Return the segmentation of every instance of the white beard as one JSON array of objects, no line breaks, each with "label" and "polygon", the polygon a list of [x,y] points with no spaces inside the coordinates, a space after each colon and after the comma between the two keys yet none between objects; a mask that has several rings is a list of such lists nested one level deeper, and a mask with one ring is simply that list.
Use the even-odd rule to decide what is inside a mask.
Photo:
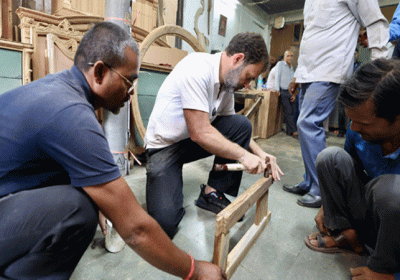
[{"label": "white beard", "polygon": [[225,77],[224,78],[224,84],[222,88],[225,91],[233,94],[235,90],[238,86],[240,76],[245,66],[244,63],[242,65],[235,69],[229,70]]}]

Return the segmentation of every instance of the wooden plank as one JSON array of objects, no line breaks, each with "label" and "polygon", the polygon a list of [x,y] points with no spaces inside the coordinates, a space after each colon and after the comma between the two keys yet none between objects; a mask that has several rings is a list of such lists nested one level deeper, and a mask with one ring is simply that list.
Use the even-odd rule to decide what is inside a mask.
[{"label": "wooden plank", "polygon": [[216,222],[216,230],[217,228],[223,233],[228,233],[233,226],[247,211],[267,190],[271,186],[273,181],[271,175],[267,178],[261,178],[252,186],[237,198],[228,206],[217,215]]},{"label": "wooden plank", "polygon": [[254,225],[259,225],[264,218],[268,213],[268,198],[269,190],[268,190],[258,199],[256,207],[255,221]]},{"label": "wooden plank", "polygon": [[0,28],[0,38],[4,37],[3,36],[3,31],[2,33],[3,25],[3,1],[1,1],[0,4],[0,23],[1,21]]},{"label": "wooden plank", "polygon": [[217,229],[217,227],[216,226],[215,235],[213,258],[213,264],[218,265],[222,269],[225,271],[227,267],[227,262],[229,251],[230,232],[224,233]]},{"label": "wooden plank", "polygon": [[229,254],[227,260],[227,267],[225,271],[228,279],[231,277],[245,257],[256,241],[270,220],[271,216],[271,212],[268,212],[266,217],[262,220],[260,224],[258,225],[253,224],[251,227],[242,238],[239,242],[232,250]]},{"label": "wooden plank", "polygon": [[247,113],[246,112],[245,116],[250,119],[258,110],[261,104],[262,99],[260,96],[256,101],[251,107]]}]

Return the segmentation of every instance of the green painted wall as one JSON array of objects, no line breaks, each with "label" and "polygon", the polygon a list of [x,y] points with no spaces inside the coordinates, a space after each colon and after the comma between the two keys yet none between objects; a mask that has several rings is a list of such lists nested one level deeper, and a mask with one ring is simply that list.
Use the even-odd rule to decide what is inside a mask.
[{"label": "green painted wall", "polygon": [[[168,75],[168,73],[164,73],[160,72],[145,70],[141,70],[139,75],[138,84],[138,98],[140,111],[142,118],[144,126],[147,127],[150,115],[154,106],[155,101],[158,91],[165,79]],[[143,146],[143,141],[137,131],[135,131],[135,137],[137,145]]]},{"label": "green painted wall", "polygon": [[22,52],[18,51],[11,50],[5,49],[0,49],[0,94],[17,87],[22,85]]}]

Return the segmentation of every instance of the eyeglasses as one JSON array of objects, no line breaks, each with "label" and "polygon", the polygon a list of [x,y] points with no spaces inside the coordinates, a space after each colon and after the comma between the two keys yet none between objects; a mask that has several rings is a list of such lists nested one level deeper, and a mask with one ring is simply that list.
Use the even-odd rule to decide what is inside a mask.
[{"label": "eyeglasses", "polygon": [[[134,80],[134,82],[132,82],[127,78],[114,69],[112,66],[107,63],[103,62],[105,66],[109,68],[110,70],[114,72],[118,75],[128,84],[129,92],[134,89],[135,85],[136,87],[137,79]],[[88,63],[89,66],[94,66],[95,63]]]}]

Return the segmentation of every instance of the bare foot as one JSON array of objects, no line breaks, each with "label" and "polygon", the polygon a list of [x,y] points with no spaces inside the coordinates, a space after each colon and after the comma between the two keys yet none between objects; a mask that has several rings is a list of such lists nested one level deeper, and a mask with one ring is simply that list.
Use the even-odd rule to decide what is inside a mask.
[{"label": "bare foot", "polygon": [[395,280],[394,274],[388,274],[375,272],[370,269],[367,267],[358,267],[356,268],[350,268],[351,276],[352,276],[351,280]]}]

